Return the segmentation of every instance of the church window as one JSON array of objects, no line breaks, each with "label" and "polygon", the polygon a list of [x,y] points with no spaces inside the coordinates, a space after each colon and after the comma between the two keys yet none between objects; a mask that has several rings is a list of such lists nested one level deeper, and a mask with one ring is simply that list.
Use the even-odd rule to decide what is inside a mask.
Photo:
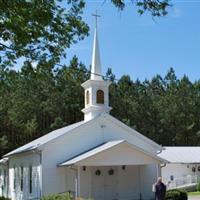
[{"label": "church window", "polygon": [[20,169],[20,190],[23,191],[23,185],[24,171],[23,166],[21,166]]},{"label": "church window", "polygon": [[16,189],[17,183],[16,178],[17,180],[17,169],[14,165],[13,171],[14,170],[13,184],[14,190]]},{"label": "church window", "polygon": [[89,104],[89,91],[86,91],[86,105]]},{"label": "church window", "polygon": [[32,176],[33,178],[32,174],[33,170],[32,166],[29,166],[29,192],[31,195],[32,191]]},{"label": "church window", "polygon": [[[4,169],[4,179],[3,180],[5,180],[3,181],[4,190],[6,190],[7,172],[6,169]],[[5,192],[5,191],[4,191]]]},{"label": "church window", "polygon": [[104,92],[102,90],[98,90],[96,95],[96,99],[98,100],[96,100],[97,104],[104,104]]}]

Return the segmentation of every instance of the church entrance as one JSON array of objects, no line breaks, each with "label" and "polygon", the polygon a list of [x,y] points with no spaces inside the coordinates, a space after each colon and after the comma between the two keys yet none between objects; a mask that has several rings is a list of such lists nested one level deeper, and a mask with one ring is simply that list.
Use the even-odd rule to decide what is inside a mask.
[{"label": "church entrance", "polygon": [[118,172],[117,167],[109,166],[105,166],[107,167],[92,167],[91,171],[92,175],[91,194],[93,199],[98,200],[117,200],[118,198],[117,185],[118,179],[117,181],[118,174],[117,176]]}]

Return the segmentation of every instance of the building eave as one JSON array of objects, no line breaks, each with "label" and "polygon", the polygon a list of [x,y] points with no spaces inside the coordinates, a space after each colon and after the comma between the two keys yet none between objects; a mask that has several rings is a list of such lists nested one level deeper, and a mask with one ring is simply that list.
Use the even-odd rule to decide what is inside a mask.
[{"label": "building eave", "polygon": [[85,89],[92,85],[105,86],[106,84],[107,88],[111,83],[110,81],[100,80],[89,80],[91,79],[88,80],[81,84],[81,86]]}]

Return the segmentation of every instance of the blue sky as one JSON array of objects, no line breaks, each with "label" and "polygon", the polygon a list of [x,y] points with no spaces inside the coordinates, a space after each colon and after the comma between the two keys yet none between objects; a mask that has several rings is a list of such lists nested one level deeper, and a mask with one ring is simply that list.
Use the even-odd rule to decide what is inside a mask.
[{"label": "blue sky", "polygon": [[178,77],[182,77],[185,73],[192,81],[200,79],[200,0],[182,0],[170,1],[173,6],[169,10],[168,16],[163,18],[157,18],[153,20],[149,14],[144,14],[142,17],[137,14],[135,6],[131,3],[127,3],[125,10],[121,12],[119,11],[108,1],[102,5],[103,0],[86,0],[86,7],[84,11],[84,18],[91,28],[89,37],[78,43],[72,46],[68,53],[67,59],[61,61],[67,64],[73,55],[77,55],[82,62],[87,66],[89,66],[91,62],[92,47],[94,26],[94,19],[91,15],[96,9],[101,16],[98,25],[101,58],[103,73],[105,74],[107,68],[110,66],[118,79],[125,74],[129,74],[133,80],[139,78],[140,80],[149,79],[158,74],[164,76],[170,67],[174,68]]}]

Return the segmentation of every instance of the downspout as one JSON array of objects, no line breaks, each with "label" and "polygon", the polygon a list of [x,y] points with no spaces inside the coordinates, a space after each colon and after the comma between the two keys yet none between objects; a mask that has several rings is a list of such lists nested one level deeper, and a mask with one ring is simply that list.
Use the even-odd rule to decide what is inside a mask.
[{"label": "downspout", "polygon": [[[166,163],[162,164],[160,164],[160,171],[161,173],[161,169],[165,167],[166,165]],[[166,149],[164,148],[163,147],[161,151],[160,149],[157,153],[157,155],[161,153],[163,149],[164,150]],[[157,179],[158,177],[158,165],[157,167]]]},{"label": "downspout", "polygon": [[166,167],[166,163],[164,163],[164,164],[159,167],[162,168]]}]

